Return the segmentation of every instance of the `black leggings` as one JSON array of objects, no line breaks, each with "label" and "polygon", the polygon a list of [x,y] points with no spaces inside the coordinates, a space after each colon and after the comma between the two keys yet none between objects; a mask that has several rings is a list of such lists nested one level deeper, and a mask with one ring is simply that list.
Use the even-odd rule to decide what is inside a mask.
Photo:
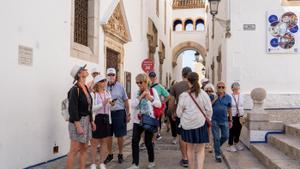
[{"label": "black leggings", "polygon": [[148,157],[148,161],[150,162],[154,162],[154,150],[152,142],[153,135],[154,134],[147,131],[145,131],[143,127],[138,124],[134,123],[133,126],[132,144],[132,154],[133,162],[131,162],[137,166],[139,165],[139,144],[141,137],[141,135],[144,131],[144,139],[145,145],[147,149]]},{"label": "black leggings", "polygon": [[239,120],[241,118],[237,116],[235,117],[233,117],[233,123],[232,127],[229,131],[229,139],[228,143],[229,145],[233,145],[233,143],[238,143],[239,141],[240,136],[241,132],[242,126]]}]

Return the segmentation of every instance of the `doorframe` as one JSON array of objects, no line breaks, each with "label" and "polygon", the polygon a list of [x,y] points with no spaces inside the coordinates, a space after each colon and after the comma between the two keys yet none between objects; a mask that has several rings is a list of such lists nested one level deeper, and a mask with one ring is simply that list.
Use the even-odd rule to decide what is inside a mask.
[{"label": "doorframe", "polygon": [[121,72],[124,72],[124,48],[123,43],[118,40],[109,34],[106,34],[105,37],[104,54],[105,55],[104,60],[105,70],[107,70],[107,49],[113,50],[114,51],[118,53],[119,53],[119,58],[118,62],[119,72],[116,73],[119,73],[118,80],[120,82],[124,84],[124,73]]}]

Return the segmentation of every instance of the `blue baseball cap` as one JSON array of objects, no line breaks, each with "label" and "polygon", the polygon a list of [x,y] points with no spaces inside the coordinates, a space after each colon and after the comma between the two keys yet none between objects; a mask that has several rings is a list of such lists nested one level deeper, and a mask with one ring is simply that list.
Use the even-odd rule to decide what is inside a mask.
[{"label": "blue baseball cap", "polygon": [[153,78],[156,77],[156,73],[154,71],[150,71],[152,72],[149,72],[148,76]]}]

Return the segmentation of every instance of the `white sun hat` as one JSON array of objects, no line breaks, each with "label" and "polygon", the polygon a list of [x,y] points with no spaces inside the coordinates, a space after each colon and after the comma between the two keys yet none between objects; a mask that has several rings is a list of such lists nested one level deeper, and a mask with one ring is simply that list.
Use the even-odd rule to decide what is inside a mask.
[{"label": "white sun hat", "polygon": [[92,68],[90,72],[91,74],[96,73],[100,73],[99,69],[97,67],[93,67],[95,68]]},{"label": "white sun hat", "polygon": [[94,80],[94,84],[96,84],[101,81],[106,80],[106,77],[102,75],[97,75]]},{"label": "white sun hat", "polygon": [[74,78],[74,82],[77,80],[76,77],[81,70],[86,69],[84,68],[88,65],[85,64],[84,66],[74,65],[70,73],[70,75]]}]

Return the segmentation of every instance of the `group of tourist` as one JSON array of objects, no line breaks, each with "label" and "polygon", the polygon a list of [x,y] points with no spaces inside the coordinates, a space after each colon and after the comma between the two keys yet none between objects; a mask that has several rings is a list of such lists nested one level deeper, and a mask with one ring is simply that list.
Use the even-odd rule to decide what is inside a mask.
[{"label": "group of tourist", "polygon": [[100,72],[95,68],[90,71],[93,78],[92,82],[86,83],[86,80],[89,74],[86,68],[86,65],[81,67],[76,65],[72,69],[71,74],[74,79],[74,85],[70,90],[68,94],[69,106],[69,133],[71,142],[70,146],[70,150],[67,157],[67,168],[72,169],[75,157],[78,152],[80,153],[80,169],[84,169],[86,164],[87,154],[87,148],[89,143],[91,144],[92,164],[90,168],[92,169],[96,169],[97,150],[100,148],[100,156],[99,165],[100,169],[106,169],[105,163],[106,164],[113,160],[112,147],[112,136],[114,135],[117,139],[119,151],[118,158],[118,162],[121,163],[124,161],[123,156],[123,151],[124,137],[127,133],[127,124],[130,120],[130,112],[128,98],[124,88],[117,80],[117,74],[114,68],[107,69],[106,76],[100,75]]},{"label": "group of tourist", "polygon": [[226,86],[225,82],[221,81],[216,84],[216,91],[213,84],[209,82],[209,80],[205,78],[201,80],[201,84],[199,84],[199,77],[197,73],[193,72],[189,67],[182,68],[182,81],[172,84],[170,90],[170,95],[176,99],[171,99],[168,105],[168,108],[171,115],[170,122],[173,137],[175,138],[179,134],[179,140],[182,157],[180,161],[181,166],[193,169],[195,165],[194,154],[197,153],[197,159],[198,169],[202,169],[203,167],[205,156],[205,147],[210,148],[209,152],[214,152],[211,148],[213,143],[216,162],[222,162],[221,151],[221,147],[228,139],[228,146],[226,150],[231,152],[242,151],[245,147],[239,142],[242,126],[240,120],[245,114],[243,106],[243,98],[240,92],[240,84],[237,82],[232,83],[231,88],[231,94],[226,93]]},{"label": "group of tourist", "polygon": [[[91,143],[92,164],[90,169],[96,169],[97,165],[97,150],[99,150],[99,165],[100,169],[106,169],[106,164],[113,160],[112,145],[112,138],[113,134],[117,138],[118,146],[118,162],[123,163],[123,151],[124,137],[127,133],[127,123],[131,120],[133,124],[131,145],[132,149],[132,165],[128,169],[139,169],[139,156],[141,141],[145,144],[147,151],[149,164],[148,168],[156,167],[154,147],[156,141],[161,139],[162,119],[168,119],[173,137],[172,143],[177,144],[176,136],[179,136],[179,143],[182,157],[179,164],[190,169],[195,169],[195,160],[197,163],[197,168],[200,169],[204,168],[205,151],[205,147],[214,147],[215,158],[217,162],[222,162],[220,147],[229,139],[227,151],[234,152],[243,150],[243,146],[239,141],[242,126],[239,119],[244,115],[243,106],[243,99],[240,93],[240,83],[234,82],[231,87],[233,94],[226,94],[226,84],[221,81],[216,84],[216,92],[213,84],[209,83],[209,79],[202,79],[199,84],[199,75],[188,67],[182,68],[182,81],[178,82],[173,81],[169,90],[158,83],[156,73],[153,71],[147,74],[143,73],[139,74],[135,77],[135,81],[138,87],[131,100],[131,110],[129,104],[128,97],[124,88],[117,80],[117,71],[113,68],[108,68],[105,76],[95,69],[90,72],[94,80],[86,84],[86,80],[89,74],[85,66],[74,66],[71,72],[72,77],[74,78],[74,85],[68,93],[69,107],[69,120],[70,150],[67,157],[67,168],[72,169],[75,156],[79,151],[80,157],[80,169],[84,169],[86,164],[88,143]],[[195,152],[197,156],[196,160],[194,158]]]}]

